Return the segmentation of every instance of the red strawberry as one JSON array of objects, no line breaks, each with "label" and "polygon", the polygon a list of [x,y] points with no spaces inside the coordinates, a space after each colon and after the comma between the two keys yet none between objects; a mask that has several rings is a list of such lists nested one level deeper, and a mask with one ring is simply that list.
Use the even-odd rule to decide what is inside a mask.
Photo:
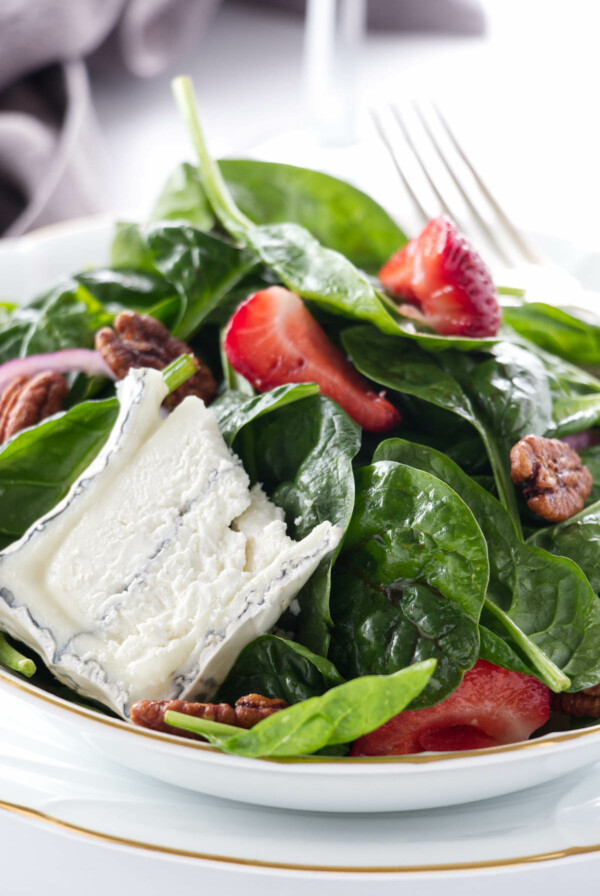
[{"label": "red strawberry", "polygon": [[389,430],[401,421],[400,413],[384,397],[384,393],[375,393],[339,350],[332,344],[325,333],[310,314],[299,297],[285,288],[274,286],[251,295],[237,310],[229,322],[224,340],[224,347],[229,363],[262,393],[282,384],[316,382],[322,393],[336,401],[350,416],[366,430],[376,432]]},{"label": "red strawberry", "polygon": [[420,235],[392,256],[379,272],[381,283],[393,293],[418,305],[434,329],[441,334],[474,337],[495,336],[498,330],[500,315],[496,292],[490,272],[476,250],[447,217],[441,216],[430,221]]},{"label": "red strawberry", "polygon": [[402,712],[374,731],[357,740],[352,747],[352,756],[400,755],[431,751],[471,750],[511,743],[525,740],[548,720],[550,709],[550,690],[534,677],[510,671],[480,659],[472,669],[466,672],[459,688],[445,700],[435,706],[420,710],[409,710]]}]

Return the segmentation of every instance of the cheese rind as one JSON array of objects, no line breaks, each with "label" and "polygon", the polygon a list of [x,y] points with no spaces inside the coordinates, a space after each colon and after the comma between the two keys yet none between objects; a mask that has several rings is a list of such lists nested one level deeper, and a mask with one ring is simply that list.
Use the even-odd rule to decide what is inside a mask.
[{"label": "cheese rind", "polygon": [[341,532],[324,522],[299,543],[286,536],[282,511],[270,502],[257,485],[250,491],[247,473],[222,440],[214,415],[196,398],[188,398],[165,419],[159,413],[166,390],[161,374],[152,370],[131,371],[119,387],[120,413],[106,445],[60,503],[0,555],[0,626],[38,651],[53,674],[86,696],[99,700],[126,717],[129,705],[138,699],[209,698],[245,644],[271,627],[321,561],[338,544]]}]

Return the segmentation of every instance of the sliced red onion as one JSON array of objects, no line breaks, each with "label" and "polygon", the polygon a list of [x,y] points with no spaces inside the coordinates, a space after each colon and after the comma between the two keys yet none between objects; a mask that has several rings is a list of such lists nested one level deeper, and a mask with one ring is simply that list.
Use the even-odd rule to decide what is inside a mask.
[{"label": "sliced red onion", "polygon": [[79,371],[85,373],[89,376],[100,376],[112,379],[116,379],[115,375],[97,350],[74,348],[61,350],[53,353],[39,354],[26,357],[13,359],[0,365],[0,395],[13,380],[22,375],[31,377],[40,372],[48,370],[53,370],[60,373]]},{"label": "sliced red onion", "polygon": [[572,448],[577,451],[582,450],[595,445],[600,444],[600,431],[591,429],[588,429],[572,435],[563,436],[561,440],[565,442]]}]

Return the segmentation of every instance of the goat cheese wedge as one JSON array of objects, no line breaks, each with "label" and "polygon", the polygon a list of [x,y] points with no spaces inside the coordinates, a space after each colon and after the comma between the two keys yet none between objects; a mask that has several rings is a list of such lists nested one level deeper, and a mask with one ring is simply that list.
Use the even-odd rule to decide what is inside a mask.
[{"label": "goat cheese wedge", "polygon": [[104,447],[59,504],[0,555],[0,626],[36,650],[55,676],[85,696],[99,700],[127,718],[129,705],[139,699],[210,698],[240,651],[254,637],[269,630],[323,558],[338,545],[342,532],[324,521],[299,543],[287,537],[283,514],[257,486],[250,490],[248,477],[239,460],[228,450],[211,411],[198,398],[188,397],[165,419],[159,410],[167,389],[159,371],[134,369],[118,386],[120,413]]}]

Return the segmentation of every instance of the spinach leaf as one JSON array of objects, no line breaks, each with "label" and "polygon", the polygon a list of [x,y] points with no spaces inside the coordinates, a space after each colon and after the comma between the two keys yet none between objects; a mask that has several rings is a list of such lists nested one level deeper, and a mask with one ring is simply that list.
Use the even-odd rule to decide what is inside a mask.
[{"label": "spinach leaf", "polygon": [[600,500],[600,444],[583,449],[578,449],[578,453],[584,465],[586,465],[592,474],[593,480],[592,491],[588,500],[589,504],[595,503]]},{"label": "spinach leaf", "polygon": [[585,321],[559,308],[546,304],[533,302],[514,307],[508,307],[503,310],[503,319],[518,333],[550,352],[577,364],[590,365],[600,365],[600,326]]},{"label": "spinach leaf", "polygon": [[475,663],[479,650],[478,623],[489,573],[487,551],[483,536],[470,510],[446,484],[430,474],[401,464],[384,461],[356,471],[356,504],[340,557],[333,572],[331,605],[334,626],[329,656],[346,678],[375,673],[388,673],[430,656],[437,658],[436,671],[417,705],[436,704],[459,685],[463,672]]},{"label": "spinach leaf", "polygon": [[158,274],[154,261],[153,253],[148,246],[139,223],[133,222],[117,222],[111,248],[110,264],[112,268],[118,270],[125,269]]},{"label": "spinach leaf", "polygon": [[181,302],[173,286],[161,275],[141,271],[125,270],[116,271],[100,269],[75,275],[74,279],[84,287],[112,316],[125,309],[151,315],[159,319],[169,328],[178,316]]},{"label": "spinach leaf", "polygon": [[[263,483],[272,500],[284,509],[290,537],[302,539],[319,523],[328,520],[345,531],[351,516],[354,504],[354,485],[352,462],[360,447],[360,429],[336,403],[318,394],[289,404],[290,397],[297,397],[306,386],[290,386],[277,389],[239,405],[230,421],[224,423],[228,438],[237,429],[232,445],[252,478]],[[298,595],[300,614],[292,620],[286,617],[285,626],[293,625],[297,640],[316,653],[325,655],[328,649],[331,620],[329,609],[330,572],[336,553],[332,557],[325,559]],[[247,410],[247,423],[240,427],[244,406]]]},{"label": "spinach leaf", "polygon": [[521,541],[509,516],[497,500],[473,481],[455,464],[442,454],[429,447],[392,439],[382,443],[376,452],[375,458],[399,461],[428,471],[441,478],[460,495],[476,517],[487,542],[490,566],[490,578],[487,593],[484,624],[497,632],[501,631],[513,650],[554,690],[580,690],[600,682],[600,605],[588,581],[576,564]]},{"label": "spinach leaf", "polygon": [[347,317],[367,320],[385,332],[396,333],[398,328],[393,319],[388,313],[375,289],[368,280],[340,253],[323,247],[306,229],[292,223],[255,226],[248,229],[244,237],[244,244],[256,254],[265,265],[274,271],[288,288],[324,308]]},{"label": "spinach leaf", "polygon": [[[258,224],[295,223],[309,230],[322,244],[343,254],[358,267],[375,273],[394,251],[406,243],[406,237],[389,215],[372,199],[354,186],[324,173],[291,165],[242,159],[227,159],[219,162],[221,173],[237,205],[247,216]],[[152,220],[183,219],[204,230],[211,230],[214,220],[197,169],[185,162],[174,171],[165,185],[152,212]]]},{"label": "spinach leaf", "polygon": [[150,221],[181,220],[186,221],[203,231],[210,231],[215,224],[215,220],[197,172],[196,168],[188,163],[183,163],[173,171],[164,185],[150,215]]},{"label": "spinach leaf", "polygon": [[[514,487],[510,478],[507,448],[494,432],[494,421],[487,418],[488,405],[492,405],[492,398],[483,399],[472,384],[478,368],[478,359],[458,352],[428,353],[414,345],[389,337],[369,327],[357,327],[343,331],[342,342],[356,367],[367,377],[384,386],[424,400],[453,413],[472,424],[478,432],[487,452],[500,498],[516,525],[520,529],[520,520]],[[493,359],[487,359],[493,362],[486,370],[487,376],[494,373]],[[505,390],[510,393],[512,385],[505,380]],[[503,415],[508,421],[510,417],[507,409]],[[499,386],[496,381],[491,388]]]},{"label": "spinach leaf", "polygon": [[217,700],[233,704],[241,696],[251,693],[259,693],[267,697],[283,699],[292,704],[321,694],[344,681],[331,662],[323,657],[315,654],[299,643],[272,635],[264,635],[257,638],[243,649],[218,692]]},{"label": "spinach leaf", "polygon": [[406,237],[395,222],[376,202],[363,192],[343,181],[320,172],[285,164],[247,160],[224,160],[219,162],[220,169],[237,205],[250,219],[261,225],[290,222],[298,224],[310,231],[324,246],[342,253],[357,267],[375,273],[388,258],[406,242]]},{"label": "spinach leaf", "polygon": [[528,543],[557,555],[569,558],[577,564],[590,581],[591,586],[596,593],[600,594],[600,502],[591,505],[566,521],[553,526],[541,529],[528,538]]},{"label": "spinach leaf", "polygon": [[187,340],[227,294],[256,264],[254,257],[218,237],[205,233],[187,224],[173,224],[151,225],[145,233],[145,238],[153,256],[156,267],[176,289],[181,299],[181,311],[171,332],[180,339]]},{"label": "spinach leaf", "polygon": [[118,404],[116,398],[102,401],[81,403],[63,414],[46,420],[34,427],[21,432],[0,448],[0,544],[2,548],[23,535],[30,525],[53,508],[67,493],[72,483],[96,455],[106,440],[118,413]]},{"label": "spinach leaf", "polygon": [[552,424],[547,431],[547,435],[554,437],[559,437],[572,434],[594,426],[600,424],[600,393],[594,393],[586,395],[577,395],[555,398],[553,405],[553,419]]},{"label": "spinach leaf", "polygon": [[92,347],[95,330],[111,321],[112,315],[82,286],[74,280],[68,280],[39,297],[24,308],[16,308],[6,315],[0,327],[0,363],[15,357],[55,351],[72,347]]},{"label": "spinach leaf", "polygon": [[[495,665],[503,667],[513,671],[538,677],[534,668],[517,653],[516,645],[511,646],[506,639],[507,637],[506,631],[502,631],[500,635],[480,622],[479,630],[480,634],[480,657]],[[482,618],[486,616],[484,607]]]},{"label": "spinach leaf", "polygon": [[170,711],[164,716],[167,723],[202,735],[226,752],[247,757],[272,756],[288,756],[309,754],[328,746],[350,742],[375,729],[403,710],[424,688],[435,667],[435,661],[427,660],[387,676],[367,676],[343,683],[323,694],[293,705],[266,718],[247,731]]},{"label": "spinach leaf", "polygon": [[249,397],[241,392],[230,390],[226,391],[211,405],[211,409],[216,416],[222,435],[230,448],[238,433],[243,427],[267,413],[289,404],[320,393],[317,384],[307,383],[305,384],[292,384],[281,386],[262,394]]},{"label": "spinach leaf", "polygon": [[340,253],[322,246],[304,227],[294,223],[257,225],[239,209],[230,193],[219,168],[208,152],[195,106],[191,81],[187,78],[177,78],[173,83],[174,93],[181,112],[189,129],[199,159],[199,176],[213,211],[224,228],[266,266],[272,269],[287,287],[328,309],[349,317],[368,320],[388,332],[397,332],[397,326],[386,310],[380,297],[368,278]]}]

